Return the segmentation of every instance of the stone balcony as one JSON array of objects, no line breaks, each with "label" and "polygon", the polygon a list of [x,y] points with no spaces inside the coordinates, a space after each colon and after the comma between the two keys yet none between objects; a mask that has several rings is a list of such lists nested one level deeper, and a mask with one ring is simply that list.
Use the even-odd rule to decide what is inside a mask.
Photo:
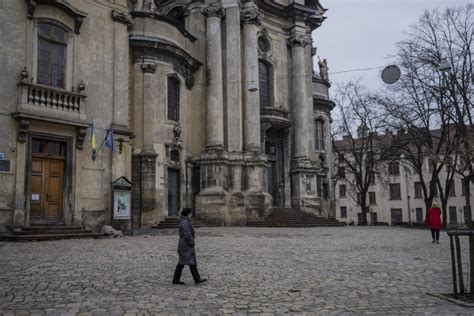
[{"label": "stone balcony", "polygon": [[270,123],[273,128],[278,129],[282,129],[291,127],[292,125],[289,119],[289,111],[284,108],[268,107],[262,107],[260,110],[260,121],[266,123]]},{"label": "stone balcony", "polygon": [[18,114],[23,117],[40,120],[61,123],[68,125],[78,126],[82,126],[86,125],[86,97],[83,93],[84,88],[83,84],[79,84],[79,93],[68,91],[63,89],[42,85],[29,83],[22,81],[18,84],[19,88],[19,93]]}]

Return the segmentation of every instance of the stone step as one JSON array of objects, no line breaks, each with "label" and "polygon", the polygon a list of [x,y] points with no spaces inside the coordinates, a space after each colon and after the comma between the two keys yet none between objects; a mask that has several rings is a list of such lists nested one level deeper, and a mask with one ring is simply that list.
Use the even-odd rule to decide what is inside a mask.
[{"label": "stone step", "polygon": [[82,233],[92,233],[92,231],[90,230],[74,229],[61,230],[55,229],[48,229],[44,230],[32,230],[24,231],[24,230],[12,233],[15,235],[57,235],[62,234],[66,235]]},{"label": "stone step", "polygon": [[36,241],[57,240],[63,239],[82,238],[98,238],[103,237],[103,234],[97,233],[81,232],[83,233],[65,234],[42,234],[20,235],[0,235],[0,240],[9,241]]},{"label": "stone step", "polygon": [[82,227],[78,226],[55,225],[32,225],[29,227],[22,227],[23,232],[24,231],[36,231],[55,230],[59,231],[78,230],[82,230]]},{"label": "stone step", "polygon": [[261,221],[251,221],[247,222],[247,226],[262,227],[313,227],[336,226],[344,226],[345,224],[338,221],[334,219],[330,219],[312,214],[307,213],[303,211],[297,209],[287,208],[275,208],[271,210],[269,215]]}]

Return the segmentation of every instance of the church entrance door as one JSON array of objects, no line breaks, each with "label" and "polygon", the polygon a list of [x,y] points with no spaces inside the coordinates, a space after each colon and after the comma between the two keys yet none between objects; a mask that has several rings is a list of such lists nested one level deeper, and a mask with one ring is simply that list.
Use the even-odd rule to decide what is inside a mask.
[{"label": "church entrance door", "polygon": [[279,131],[268,131],[265,143],[265,153],[266,153],[269,165],[267,173],[267,189],[273,200],[273,206],[278,207],[284,206],[285,199],[284,188],[284,157],[283,152],[284,148],[283,139],[283,134]]},{"label": "church entrance door", "polygon": [[168,216],[178,216],[180,205],[180,193],[179,189],[180,185],[179,178],[180,173],[178,169],[169,168],[168,171]]}]

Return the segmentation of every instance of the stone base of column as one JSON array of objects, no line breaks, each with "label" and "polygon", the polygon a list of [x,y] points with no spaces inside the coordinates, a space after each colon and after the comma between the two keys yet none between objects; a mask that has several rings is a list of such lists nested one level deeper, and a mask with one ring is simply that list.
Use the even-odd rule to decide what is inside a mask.
[{"label": "stone base of column", "polygon": [[267,174],[268,164],[266,159],[258,149],[253,151],[248,151],[244,153],[244,168],[243,177],[245,201],[247,220],[251,220],[260,219],[268,215],[271,209],[272,201],[272,197],[266,190]]},{"label": "stone base of column", "polygon": [[196,198],[196,216],[201,219],[205,219],[223,226],[244,226],[246,222],[246,218],[244,202],[244,195],[240,192],[235,192],[231,194],[223,190],[216,190],[214,191],[207,191],[199,193]]},{"label": "stone base of column", "polygon": [[312,161],[309,159],[294,159],[291,164],[291,181],[292,185],[291,200],[291,205],[292,207],[315,215],[327,217],[329,213],[329,209],[325,209],[323,206],[323,200],[318,196],[317,187],[317,175],[320,169],[316,162]]},{"label": "stone base of column", "polygon": [[26,213],[25,209],[14,209],[13,212],[12,228],[14,229],[18,229],[27,226],[26,223]]},{"label": "stone base of column", "polygon": [[133,204],[133,219],[134,227],[143,226],[151,226],[156,224],[157,219],[160,215],[156,209],[156,160],[158,155],[156,153],[153,149],[144,149],[141,153],[132,156],[132,181],[134,184],[134,189],[132,193]]}]

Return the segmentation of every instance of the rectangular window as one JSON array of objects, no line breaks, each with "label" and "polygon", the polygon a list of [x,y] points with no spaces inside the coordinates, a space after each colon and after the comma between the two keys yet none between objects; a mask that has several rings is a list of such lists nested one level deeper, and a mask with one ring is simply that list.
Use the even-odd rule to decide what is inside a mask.
[{"label": "rectangular window", "polygon": [[369,192],[369,204],[371,205],[375,205],[376,203],[376,193],[374,192]]},{"label": "rectangular window", "polygon": [[398,175],[400,174],[399,167],[399,162],[395,161],[389,163],[389,174],[392,175]]},{"label": "rectangular window", "polygon": [[423,213],[423,209],[421,208],[416,208],[416,222],[418,223],[422,223],[424,222]]},{"label": "rectangular window", "polygon": [[315,121],[315,150],[324,150],[324,121],[319,119]]},{"label": "rectangular window", "polygon": [[400,200],[401,198],[401,192],[400,183],[396,183],[394,184],[390,184],[390,199],[393,200]]},{"label": "rectangular window", "polygon": [[453,197],[456,196],[455,191],[455,183],[454,179],[450,181],[450,185],[448,195],[449,196]]},{"label": "rectangular window", "polygon": [[316,181],[317,179],[317,191],[318,197],[324,198],[324,189],[323,191],[324,177],[322,176],[317,176]]},{"label": "rectangular window", "polygon": [[339,197],[346,197],[346,185],[341,185],[343,184],[339,185]]},{"label": "rectangular window", "polygon": [[173,77],[168,77],[168,86],[167,84],[168,89],[167,112],[167,119],[172,121],[179,122],[179,115],[180,93],[180,85],[179,80]]},{"label": "rectangular window", "polygon": [[391,209],[391,218],[392,224],[398,224],[403,222],[402,209]]},{"label": "rectangular window", "polygon": [[429,173],[432,173],[434,169],[434,167],[435,169],[437,165],[436,162],[430,159],[428,161],[428,169]]},{"label": "rectangular window", "polygon": [[346,178],[345,177],[345,168],[341,166],[339,166],[338,169],[338,177],[342,179]]},{"label": "rectangular window", "polygon": [[374,172],[370,172],[369,175],[369,180],[368,178],[369,184],[375,184],[375,174]]},{"label": "rectangular window", "polygon": [[55,87],[64,88],[65,86],[65,71],[67,42],[67,32],[57,26],[50,24],[39,24],[38,43],[38,68],[37,81],[38,83]]},{"label": "rectangular window", "polygon": [[414,187],[415,191],[414,194],[414,198],[420,198],[424,197],[422,195],[422,186],[421,182],[415,182]]},{"label": "rectangular window", "polygon": [[341,206],[343,207],[340,207],[340,217],[342,218],[346,218],[347,216],[347,208],[345,206]]},{"label": "rectangular window", "polygon": [[450,206],[449,209],[449,223],[452,224],[457,224],[457,216],[456,207],[454,206]]},{"label": "rectangular window", "polygon": [[466,190],[466,185],[470,185],[469,186],[470,189],[472,184],[468,183],[469,182],[465,179],[462,179],[462,196],[465,196],[467,191]]}]

